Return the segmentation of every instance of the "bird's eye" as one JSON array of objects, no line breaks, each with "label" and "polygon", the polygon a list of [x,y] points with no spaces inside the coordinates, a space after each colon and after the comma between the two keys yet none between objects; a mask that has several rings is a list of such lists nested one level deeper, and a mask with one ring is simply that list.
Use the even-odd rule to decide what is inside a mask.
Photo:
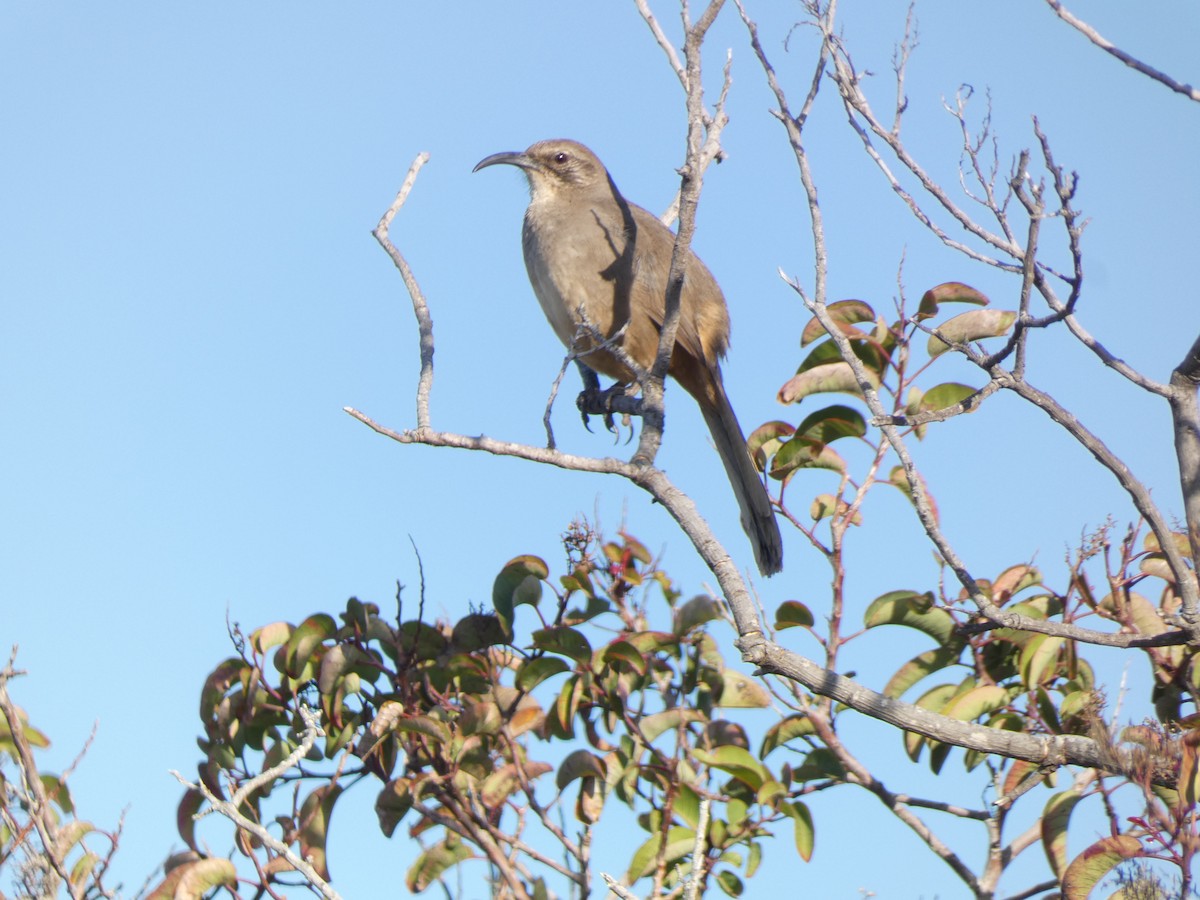
[{"label": "bird's eye", "polygon": [[563,164],[567,162],[569,158],[568,154],[564,152],[558,152],[553,156],[554,161],[558,164]]}]

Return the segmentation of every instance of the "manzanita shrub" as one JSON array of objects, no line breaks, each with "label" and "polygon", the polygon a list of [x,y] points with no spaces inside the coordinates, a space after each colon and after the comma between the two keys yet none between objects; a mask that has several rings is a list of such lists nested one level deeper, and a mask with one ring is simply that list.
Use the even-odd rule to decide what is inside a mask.
[{"label": "manzanita shrub", "polygon": [[[735,710],[768,706],[770,697],[760,682],[726,664],[709,627],[722,616],[718,603],[706,595],[685,599],[631,535],[597,547],[582,525],[568,534],[569,574],[552,580],[543,560],[527,555],[508,562],[495,579],[492,611],[473,611],[454,624],[405,616],[403,601],[395,618],[382,616],[378,605],[351,599],[337,618],[320,612],[298,624],[274,623],[237,638],[238,654],[216,666],[201,695],[203,781],[216,795],[228,797],[242,782],[285,758],[300,741],[300,706],[319,707],[323,735],[301,768],[249,795],[243,812],[256,822],[269,823],[327,878],[325,848],[336,800],[347,788],[375,789],[378,825],[389,837],[402,827],[425,848],[405,879],[410,890],[422,891],[459,865],[485,865],[498,897],[544,897],[555,872],[584,896],[593,885],[589,834],[608,803],[630,808],[646,835],[623,874],[628,883],[649,878],[658,891],[689,871],[703,800],[708,799],[704,876],[735,897],[758,866],[766,837],[786,823],[801,857],[813,852],[813,830],[808,808],[791,796],[798,779],[837,776],[824,766],[771,768],[762,760],[784,733],[774,728],[765,746],[753,748],[745,727],[726,717]],[[238,846],[268,879],[287,875],[287,862],[243,833]],[[189,791],[180,805],[180,835],[196,850],[193,815],[205,804],[199,791]],[[291,808],[280,814],[271,808],[284,787]]]},{"label": "manzanita shrub", "polygon": [[[566,569],[555,577],[543,559],[523,555],[506,563],[494,580],[491,608],[471,611],[457,622],[427,621],[423,605],[398,592],[395,615],[354,598],[336,615],[317,613],[297,624],[277,622],[234,637],[237,653],[214,668],[202,692],[201,782],[214,796],[228,798],[248,780],[286,759],[302,742],[301,709],[317,710],[322,733],[304,761],[251,790],[240,811],[329,878],[326,848],[337,800],[347,789],[374,790],[378,827],[389,837],[401,831],[422,847],[405,880],[418,893],[464,867],[478,867],[497,898],[585,897],[599,886],[592,855],[594,833],[607,809],[638,823],[644,834],[618,880],[653,898],[677,895],[687,881],[739,897],[775,836],[790,836],[798,863],[814,854],[815,820],[805,800],[834,789],[867,789],[949,864],[978,897],[991,897],[1005,869],[1026,849],[1042,846],[1050,879],[1023,890],[1026,897],[1057,887],[1067,899],[1083,900],[1117,869],[1132,891],[1163,883],[1147,863],[1174,865],[1186,884],[1195,852],[1200,733],[1183,710],[1200,692],[1195,648],[1146,644],[1157,720],[1123,729],[1106,720],[1104,687],[1074,639],[995,626],[945,571],[931,571],[930,585],[899,585],[871,601],[859,601],[847,587],[846,547],[868,513],[866,498],[876,485],[919,499],[904,467],[887,465],[892,448],[861,410],[839,403],[811,412],[798,424],[767,422],[748,443],[761,468],[780,484],[779,507],[833,573],[830,596],[819,605],[789,599],[774,610],[774,633],[801,628],[821,647],[823,666],[836,672],[846,644],[865,641],[875,659],[895,658],[880,694],[980,728],[1039,735],[1086,734],[1136,764],[1123,775],[1060,768],[954,748],[934,736],[897,731],[896,756],[939,772],[955,754],[993,800],[974,810],[960,797],[915,797],[888,786],[862,762],[838,728],[844,717],[860,715],[786,681],[764,682],[726,662],[720,646],[733,646],[719,599],[684,595],[633,535],[606,542],[579,522],[565,535]],[[924,438],[933,423],[976,408],[990,390],[953,382],[918,385],[952,348],[989,361],[978,341],[1008,335],[1016,314],[981,307],[934,325],[945,302],[987,307],[987,298],[967,285],[949,282],[925,292],[916,313],[889,324],[862,300],[829,304],[827,311],[861,365],[856,372],[818,321],[803,329],[802,345],[817,344],[779,394],[789,403],[836,391],[862,399],[862,378],[873,388],[887,418],[906,435]],[[1153,637],[1165,633],[1179,606],[1179,593],[1161,547],[1135,525],[1119,537],[1108,523],[1078,546],[1057,589],[1028,561],[972,582],[994,607],[1026,617]],[[236,841],[261,887],[299,877],[278,849],[241,827]],[[916,811],[956,816],[979,829],[976,851],[953,853]],[[201,857],[192,819],[208,802],[190,789],[179,807],[179,831],[196,855],[181,858],[172,878],[214,861]],[[798,476],[813,469],[836,477],[833,490],[806,490],[799,508],[788,502]],[[913,629],[929,646],[911,658],[896,650],[886,625]],[[868,449],[859,474],[831,445],[839,441]],[[1018,803],[1035,824],[1010,837],[1005,830]],[[750,727],[744,710],[773,707],[766,726]],[[1085,840],[1068,851],[1068,827],[1083,817]],[[937,518],[937,505],[922,479],[923,516]]]}]

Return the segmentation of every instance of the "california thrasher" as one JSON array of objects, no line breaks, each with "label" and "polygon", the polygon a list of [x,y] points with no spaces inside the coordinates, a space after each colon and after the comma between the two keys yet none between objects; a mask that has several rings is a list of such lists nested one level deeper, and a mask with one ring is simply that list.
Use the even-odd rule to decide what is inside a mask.
[{"label": "california thrasher", "polygon": [[[478,163],[473,171],[497,164],[517,165],[527,176],[531,197],[524,219],[522,247],[530,282],[547,318],[561,341],[581,354],[584,366],[627,384],[637,380],[630,367],[588,335],[585,323],[608,340],[623,330],[618,340],[626,355],[646,371],[653,366],[665,313],[666,284],[676,235],[654,216],[622,197],[603,164],[586,146],[567,139],[537,142],[523,152],[494,153]],[[680,300],[680,322],[668,372],[698,403],[740,505],[742,526],[751,540],[759,570],[766,576],[780,571],[782,564],[781,537],[769,498],[749,454],[743,434],[723,387],[719,361],[728,349],[730,329],[728,310],[720,288],[705,265],[689,251]]]}]

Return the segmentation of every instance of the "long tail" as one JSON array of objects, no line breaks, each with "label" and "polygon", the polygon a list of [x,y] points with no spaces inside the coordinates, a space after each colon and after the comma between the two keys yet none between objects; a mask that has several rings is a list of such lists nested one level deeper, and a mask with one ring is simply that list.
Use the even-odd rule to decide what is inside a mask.
[{"label": "long tail", "polygon": [[782,569],[782,545],[780,531],[766,490],[746,448],[746,442],[738,421],[719,379],[706,391],[712,399],[711,404],[699,402],[700,407],[726,471],[739,505],[743,528],[751,542],[759,570],[765,576],[771,576]]}]

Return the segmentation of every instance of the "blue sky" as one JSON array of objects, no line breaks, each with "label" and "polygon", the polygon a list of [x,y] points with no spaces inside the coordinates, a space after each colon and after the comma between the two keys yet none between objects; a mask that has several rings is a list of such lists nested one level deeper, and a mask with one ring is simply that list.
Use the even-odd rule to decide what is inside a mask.
[{"label": "blue sky", "polygon": [[[392,231],[429,295],[437,336],[434,427],[539,444],[543,406],[562,354],[527,285],[518,242],[526,189],[515,170],[469,171],[482,156],[560,135],[590,144],[628,198],[656,211],[670,202],[683,152],[682,91],[631,3],[403,4],[17,4],[0,11],[0,311],[0,459],[7,476],[0,487],[0,645],[21,644],[18,700],[55,742],[47,767],[67,765],[96,721],[99,736],[72,784],[85,815],[107,826],[129,805],[118,873],[134,888],[168,852],[179,791],[166,770],[194,767],[198,692],[205,674],[229,652],[225,615],[247,627],[336,608],[351,594],[389,606],[396,580],[415,586],[420,548],[432,611],[453,618],[488,600],[495,571],[520,552],[561,563],[557,537],[580,512],[639,534],[690,591],[709,581],[663,513],[624,483],[477,455],[390,444],[341,412],[351,405],[398,429],[414,424],[415,330],[400,280],[369,234],[419,150],[433,155]],[[953,182],[958,156],[954,124],[940,106],[964,82],[991,93],[1003,162],[1033,141],[1028,116],[1037,113],[1061,163],[1081,173],[1080,205],[1089,216],[1084,323],[1120,357],[1164,379],[1200,326],[1194,294],[1197,108],[1095,50],[1038,3],[931,0],[920,5],[921,43],[909,74],[907,136],[934,173]],[[726,47],[735,58],[725,163],[709,171],[694,246],[724,286],[735,326],[725,379],[744,427],[808,412],[778,406],[773,396],[801,359],[797,336],[808,317],[775,270],[811,279],[809,233],[794,163],[734,9],[726,9],[708,41],[707,86],[715,94]],[[918,448],[952,540],[983,576],[1034,556],[1052,572],[1084,528],[1130,515],[1113,483],[1038,413],[1000,396],[979,414],[956,420]],[[831,248],[831,293],[891,309],[900,257],[910,297],[943,280],[967,280],[1010,308],[1017,282],[967,265],[918,229],[856,147],[828,90],[810,133]],[[1047,338],[1032,352],[1031,375],[1109,440],[1173,515],[1180,512],[1167,413],[1066,340]],[[820,896],[959,897],[944,869],[890,824],[879,824],[911,877],[847,864],[846,851],[878,809],[845,793],[815,804],[819,854],[807,868],[784,857],[758,877],[755,892],[804,878]],[[1136,9],[1128,3],[1078,1],[1075,11],[1125,47],[1185,81],[1194,80],[1200,11],[1182,0]],[[868,510],[852,588],[862,604],[891,587],[932,587],[935,572],[908,510],[889,496]],[[727,485],[694,410],[674,405],[660,462],[695,499],[735,554],[751,564]],[[844,29],[861,67],[878,73],[873,100],[888,103],[890,52],[904,25],[901,4],[844,3]],[[377,882],[339,861],[382,849],[407,864],[404,841],[383,842],[366,798],[357,812],[339,807],[331,865],[345,896],[378,896]],[[798,9],[791,4],[751,3],[782,79],[797,103],[811,73],[811,35],[800,29],[781,47]],[[767,607],[793,597],[821,610],[828,576],[785,528],[785,573],[759,587]],[[578,427],[572,404],[559,402],[555,430],[564,449],[602,456],[622,449]],[[881,677],[909,656],[902,645],[873,673],[878,642],[852,664]],[[879,765],[894,765],[899,736],[864,725],[880,742]],[[677,13],[659,1],[659,20],[673,30]],[[895,765],[898,786],[923,775]],[[1122,660],[1101,679],[1116,684]]]}]

